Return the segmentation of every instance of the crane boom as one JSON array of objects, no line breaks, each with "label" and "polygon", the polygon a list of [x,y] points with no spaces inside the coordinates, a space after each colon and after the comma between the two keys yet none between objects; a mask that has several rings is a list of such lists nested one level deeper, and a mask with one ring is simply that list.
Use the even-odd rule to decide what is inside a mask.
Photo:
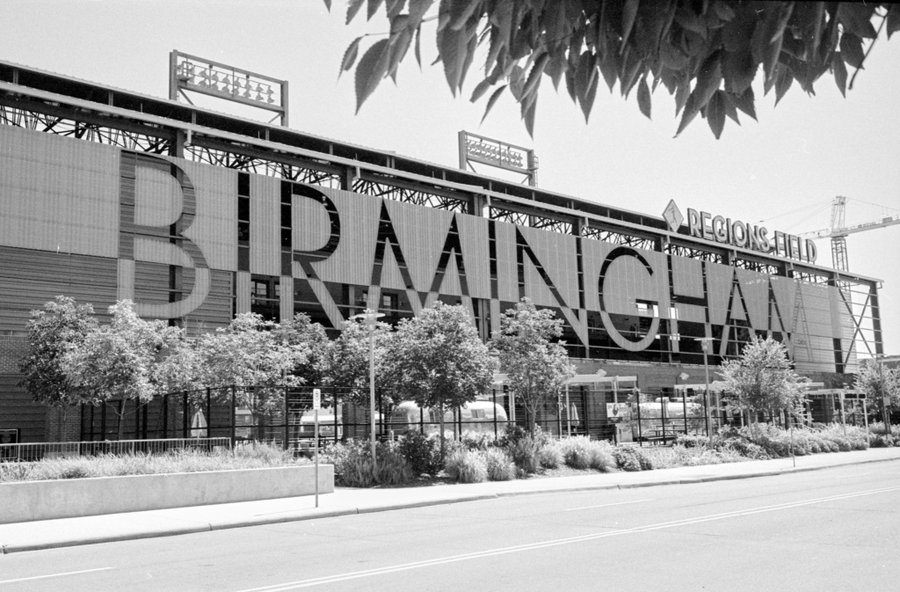
[{"label": "crane boom", "polygon": [[848,226],[845,223],[845,210],[847,198],[843,196],[836,196],[832,203],[832,227],[809,232],[801,233],[797,236],[808,238],[832,238],[832,256],[835,269],[842,271],[848,271],[846,239],[847,235],[885,227],[900,223],[900,215],[885,216],[877,220],[865,222]]}]

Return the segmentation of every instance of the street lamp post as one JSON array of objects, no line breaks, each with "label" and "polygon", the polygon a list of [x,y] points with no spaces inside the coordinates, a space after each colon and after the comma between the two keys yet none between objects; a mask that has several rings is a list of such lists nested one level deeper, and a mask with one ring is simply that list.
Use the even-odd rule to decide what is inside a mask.
[{"label": "street lamp post", "polygon": [[375,382],[374,359],[374,330],[377,319],[386,316],[382,313],[378,313],[370,309],[366,309],[364,313],[358,314],[351,317],[352,320],[362,320],[368,326],[369,340],[369,387],[370,419],[370,442],[373,467],[376,462],[375,410]]},{"label": "street lamp post", "polygon": [[695,338],[696,341],[700,341],[703,354],[705,378],[704,403],[704,419],[706,434],[711,444],[711,437],[709,421],[709,375],[708,354],[713,337],[703,337],[701,338]]}]

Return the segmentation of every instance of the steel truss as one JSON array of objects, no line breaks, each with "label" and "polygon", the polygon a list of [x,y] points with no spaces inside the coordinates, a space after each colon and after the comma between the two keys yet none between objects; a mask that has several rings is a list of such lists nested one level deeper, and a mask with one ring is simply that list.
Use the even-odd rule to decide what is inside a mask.
[{"label": "steel truss", "polygon": [[722,264],[727,264],[727,259],[722,253],[702,250],[690,247],[669,243],[664,245],[663,252],[672,255]]},{"label": "steel truss", "polygon": [[352,187],[353,192],[416,205],[464,213],[469,211],[469,204],[473,201],[471,197],[457,197],[436,187],[426,189],[422,185],[414,184],[397,183],[394,179],[378,178],[370,175],[353,180]]},{"label": "steel truss", "polygon": [[828,275],[812,271],[803,271],[794,269],[789,276],[793,279],[804,282],[817,285],[830,285],[832,282],[832,278]]},{"label": "steel truss", "polygon": [[285,162],[278,161],[202,145],[187,145],[184,149],[184,158],[193,161],[273,177],[314,185],[337,189],[341,188],[341,180],[340,175],[331,171],[324,171]]},{"label": "steel truss", "polygon": [[737,268],[753,271],[768,275],[783,275],[782,269],[779,266],[754,260],[741,258],[742,257],[734,257],[732,263],[733,266]]},{"label": "steel truss", "polygon": [[488,209],[488,214],[490,219],[526,227],[547,230],[567,234],[573,234],[573,223],[551,218],[532,212],[525,212],[503,208],[493,204]]},{"label": "steel truss", "polygon": [[144,132],[127,130],[97,122],[84,121],[13,106],[0,105],[0,124],[46,133],[69,137],[118,147],[129,150],[155,154],[164,154],[170,152],[172,141],[164,132],[159,135]]},{"label": "steel truss", "polygon": [[657,250],[658,243],[657,239],[637,235],[627,234],[620,231],[599,228],[594,226],[584,225],[581,232],[582,237],[598,240],[609,243],[647,250]]}]

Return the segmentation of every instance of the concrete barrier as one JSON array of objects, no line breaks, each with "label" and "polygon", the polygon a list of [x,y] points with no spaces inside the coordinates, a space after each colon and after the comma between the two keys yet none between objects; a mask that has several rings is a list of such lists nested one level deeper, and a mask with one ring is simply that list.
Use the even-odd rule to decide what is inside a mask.
[{"label": "concrete barrier", "polygon": [[[298,466],[199,472],[4,483],[0,484],[0,523],[8,523],[190,506],[312,495],[315,491],[315,467],[311,465]],[[319,493],[332,493],[334,489],[334,473],[332,465],[319,465]]]}]

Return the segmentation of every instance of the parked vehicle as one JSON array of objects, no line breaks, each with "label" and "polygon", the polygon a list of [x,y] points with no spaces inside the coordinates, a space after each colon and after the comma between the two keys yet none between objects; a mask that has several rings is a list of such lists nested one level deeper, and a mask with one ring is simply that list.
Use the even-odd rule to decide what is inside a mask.
[{"label": "parked vehicle", "polygon": [[[474,401],[466,404],[457,410],[453,409],[444,411],[444,430],[453,432],[457,429],[462,433],[487,433],[502,432],[507,428],[508,416],[503,407],[490,401]],[[427,434],[440,433],[440,417],[430,408],[422,408],[413,401],[404,401],[395,406],[386,428],[398,436],[410,431],[422,431]]]}]

